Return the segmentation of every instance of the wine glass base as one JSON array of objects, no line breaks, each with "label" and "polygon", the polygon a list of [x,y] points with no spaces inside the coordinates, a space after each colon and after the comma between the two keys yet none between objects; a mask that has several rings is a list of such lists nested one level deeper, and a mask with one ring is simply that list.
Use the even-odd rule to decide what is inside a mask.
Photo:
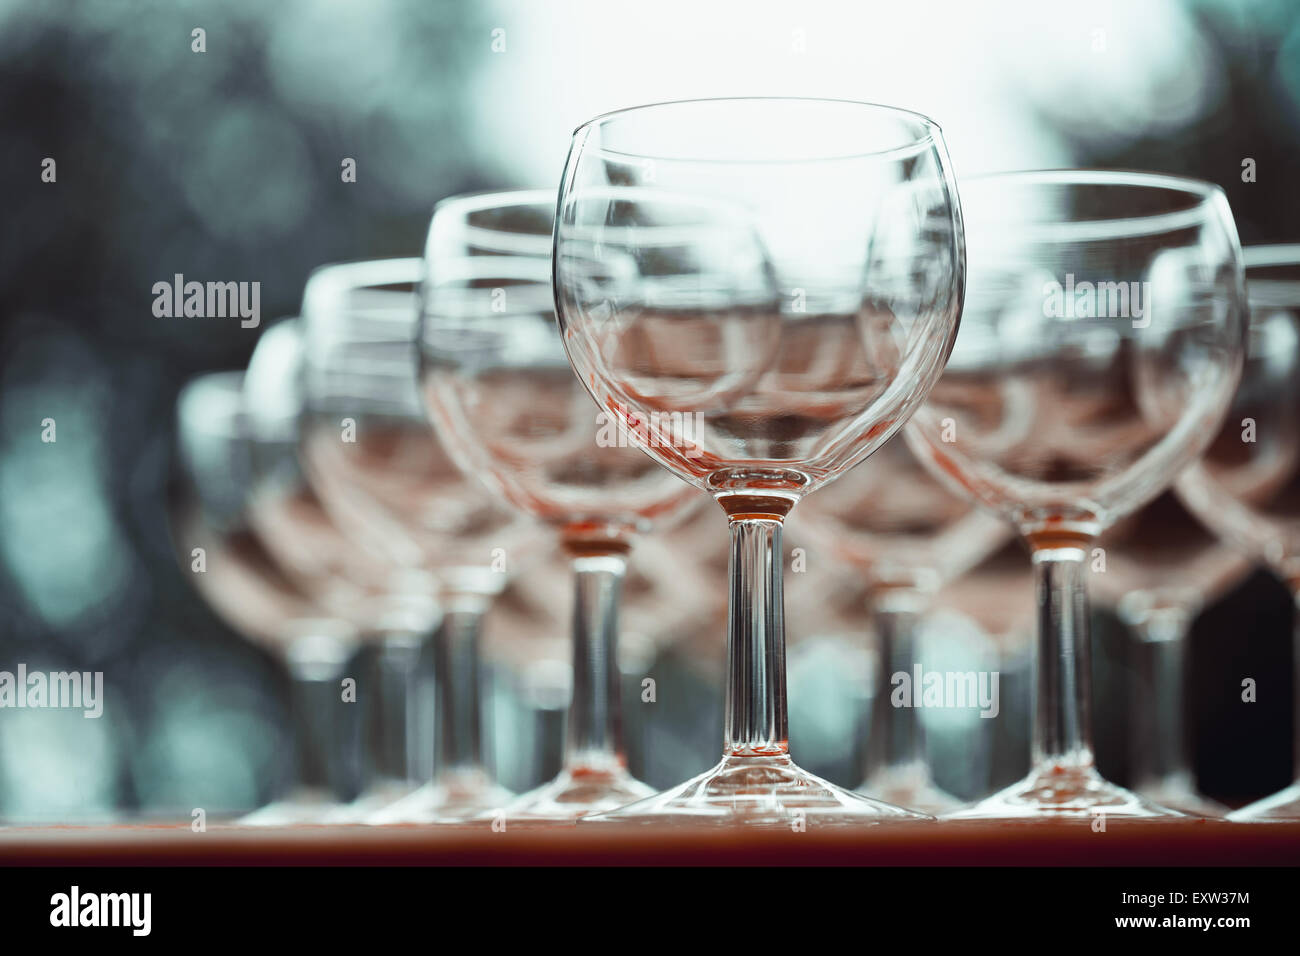
[{"label": "wine glass base", "polygon": [[1176,818],[1184,815],[1107,781],[1092,767],[1057,767],[1035,770],[1027,778],[971,806],[945,815],[946,820],[1000,819],[1007,820],[1070,820],[1091,821],[1098,818]]},{"label": "wine glass base", "polygon": [[1228,814],[1226,819],[1236,822],[1264,823],[1271,822],[1300,822],[1300,780],[1287,788]]},{"label": "wine glass base", "polygon": [[336,799],[332,793],[324,790],[303,789],[292,792],[286,797],[268,804],[237,819],[234,823],[241,826],[287,826],[309,824],[322,824],[330,822],[328,818],[347,806]]},{"label": "wine glass base", "polygon": [[1142,797],[1163,807],[1169,808],[1190,816],[1201,818],[1224,818],[1229,812],[1229,808],[1200,794],[1188,779],[1169,782],[1162,782],[1138,787],[1137,791]]},{"label": "wine glass base", "polygon": [[391,779],[372,784],[351,802],[340,806],[328,813],[324,822],[332,824],[354,824],[364,823],[369,816],[390,806],[416,789],[417,785],[413,782]]},{"label": "wine glass base", "polygon": [[884,767],[873,773],[857,788],[857,792],[894,805],[937,816],[955,811],[965,806],[965,802],[935,786],[923,764],[895,767]]},{"label": "wine glass base", "polygon": [[604,769],[575,768],[562,770],[556,778],[520,797],[505,808],[504,815],[508,821],[571,822],[587,814],[612,810],[654,796],[657,791],[633,777],[624,768]]},{"label": "wine glass base", "polygon": [[502,811],[517,795],[498,785],[482,770],[458,770],[443,772],[437,779],[422,786],[387,806],[366,816],[362,822],[373,825],[413,823],[466,823],[476,818]]},{"label": "wine glass base", "polygon": [[805,827],[933,820],[930,816],[861,796],[821,779],[797,767],[787,755],[777,756],[726,756],[716,767],[675,788],[621,808],[579,818],[579,826],[610,824],[675,825],[688,824],[780,828],[798,830]]}]

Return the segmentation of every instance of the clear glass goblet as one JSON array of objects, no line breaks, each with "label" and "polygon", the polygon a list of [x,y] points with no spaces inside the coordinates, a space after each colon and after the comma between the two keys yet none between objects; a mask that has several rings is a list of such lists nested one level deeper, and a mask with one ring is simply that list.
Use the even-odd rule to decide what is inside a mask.
[{"label": "clear glass goblet", "polygon": [[956,193],[939,128],[923,116],[887,107],[842,101],[787,99],[722,99],[661,104],[611,113],[584,124],[574,135],[559,195],[554,260],[557,311],[570,363],[603,412],[622,418],[643,448],[664,467],[710,493],[728,516],[731,537],[728,672],[722,761],[713,769],[662,794],[581,822],[741,824],[792,828],[926,818],[845,790],[798,768],[788,748],[781,529],[795,503],[871,454],[901,426],[939,375],[955,334],[961,298],[964,253]]},{"label": "clear glass goblet", "polygon": [[289,677],[289,708],[294,752],[286,762],[290,779],[274,801],[239,819],[240,824],[275,826],[323,822],[342,807],[348,788],[348,734],[338,696],[338,680],[357,649],[360,635],[355,626],[320,603],[281,563],[248,519],[254,472],[253,440],[240,371],[202,374],[182,388],[177,404],[178,468],[169,492],[171,530],[179,562],[209,605],[241,635],[269,651],[286,666]]},{"label": "clear glass goblet", "polygon": [[301,312],[304,340],[303,382],[306,407],[299,451],[309,481],[339,526],[358,543],[398,565],[432,573],[445,616],[434,640],[437,754],[434,780],[366,819],[372,823],[455,823],[504,806],[515,796],[496,784],[484,763],[481,742],[480,635],[484,613],[525,556],[528,532],[516,516],[497,506],[476,482],[461,473],[436,437],[419,398],[416,370],[417,286],[423,272],[422,260],[413,258],[352,263],[318,268],[308,280]]},{"label": "clear glass goblet", "polygon": [[527,190],[452,198],[436,206],[428,237],[420,339],[423,393],[437,432],[468,474],[482,478],[491,492],[554,529],[573,573],[573,687],[563,768],[556,778],[506,807],[506,820],[567,820],[630,803],[655,793],[627,771],[622,739],[618,638],[620,606],[629,552],[637,535],[678,520],[703,497],[698,489],[660,468],[620,432],[621,421],[595,409],[568,364],[554,314],[550,256],[556,199],[554,191]]},{"label": "clear glass goblet", "polygon": [[[1289,586],[1300,608],[1300,245],[1247,246],[1244,253],[1250,317],[1246,368],[1226,420],[1203,459],[1178,477],[1177,492],[1187,507],[1225,542],[1271,568]],[[1291,786],[1231,813],[1227,819],[1243,822],[1300,821],[1300,776]],[[1300,704],[1296,724],[1300,729]]]},{"label": "clear glass goblet", "polygon": [[1184,718],[1187,638],[1196,616],[1237,584],[1251,571],[1251,562],[1215,537],[1168,490],[1112,527],[1098,540],[1105,556],[1090,563],[1090,593],[1114,608],[1133,636],[1128,652],[1135,676],[1131,698],[1130,758],[1135,791],[1157,803],[1196,816],[1221,817],[1229,810],[1196,791]]},{"label": "clear glass goblet", "polygon": [[1011,523],[1030,548],[1037,578],[1039,627],[1032,767],[1029,777],[955,817],[1072,818],[1163,815],[1171,812],[1103,779],[1094,767],[1089,707],[1090,677],[1087,576],[1099,535],[1154,497],[1206,447],[1222,420],[1240,373],[1245,339],[1244,299],[1239,244],[1225,197],[1216,186],[1173,177],[1133,173],[1067,170],[977,177],[962,184],[968,243],[968,286],[960,334],[944,375],[906,430],[909,443],[935,474]]},{"label": "clear glass goblet", "polygon": [[424,736],[421,718],[418,661],[441,621],[437,583],[429,571],[397,564],[377,549],[362,547],[339,527],[303,472],[298,454],[304,411],[302,383],[303,336],[299,319],[288,319],[267,327],[259,339],[243,380],[252,462],[248,512],[250,524],[289,577],[322,607],[355,625],[373,651],[375,687],[368,715],[373,718],[372,746],[366,749],[371,779],[359,797],[330,817],[330,822],[352,822],[388,805],[420,786]]}]

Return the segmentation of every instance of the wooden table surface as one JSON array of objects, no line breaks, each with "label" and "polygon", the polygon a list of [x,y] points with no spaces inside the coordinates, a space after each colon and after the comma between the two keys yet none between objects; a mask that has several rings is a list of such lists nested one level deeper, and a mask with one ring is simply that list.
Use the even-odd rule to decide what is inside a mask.
[{"label": "wooden table surface", "polygon": [[1110,821],[1100,833],[1088,823],[995,823],[985,822],[889,824],[858,828],[810,828],[805,832],[700,828],[652,829],[622,826],[558,826],[541,828],[509,823],[502,833],[483,823],[465,826],[304,826],[273,828],[210,824],[205,832],[194,832],[188,824],[148,824],[93,827],[0,827],[0,865],[625,865],[839,865],[1300,866],[1300,824],[1238,824],[1215,821]]}]

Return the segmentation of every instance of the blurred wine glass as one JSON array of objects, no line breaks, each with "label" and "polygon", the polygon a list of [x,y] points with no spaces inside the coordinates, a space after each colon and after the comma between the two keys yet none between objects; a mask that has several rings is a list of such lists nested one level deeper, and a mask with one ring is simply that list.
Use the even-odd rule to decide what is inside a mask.
[{"label": "blurred wine glass", "polygon": [[723,99],[652,105],[600,116],[575,131],[559,195],[554,262],[556,304],[569,361],[604,413],[622,418],[644,449],[664,467],[710,493],[728,515],[732,543],[728,689],[722,761],[706,774],[639,804],[584,818],[584,822],[689,822],[775,826],[860,823],[922,817],[834,786],[797,767],[788,753],[781,535],[783,520],[799,500],[874,452],[900,427],[937,378],[951,345],[961,300],[963,248],[956,194],[939,128],[925,117],[886,107],[839,101],[788,99]]},{"label": "blurred wine glass", "polygon": [[1201,610],[1235,587],[1250,572],[1250,562],[1219,541],[1179,501],[1172,491],[1167,491],[1116,524],[1098,539],[1101,552],[1089,559],[1091,592],[1115,609],[1134,637],[1130,650],[1136,678],[1132,698],[1132,774],[1137,792],[1158,804],[1198,816],[1222,816],[1228,809],[1198,793],[1190,766],[1189,743],[1183,717],[1185,710],[1186,644],[1191,625]]},{"label": "blurred wine glass", "polygon": [[355,625],[327,610],[287,572],[249,521],[249,503],[253,485],[252,439],[243,392],[244,373],[224,372],[200,376],[185,385],[177,401],[178,466],[169,497],[172,535],[182,567],[190,568],[195,586],[211,606],[237,632],[276,655],[287,667],[290,679],[290,711],[296,755],[285,761],[293,767],[290,785],[280,799],[240,819],[247,825],[285,825],[323,821],[339,809],[352,784],[347,779],[348,709],[342,705],[339,680],[357,648],[360,635]]},{"label": "blurred wine glass", "polygon": [[434,639],[437,750],[435,779],[366,819],[374,823],[458,822],[506,805],[514,796],[496,784],[484,764],[481,749],[480,637],[484,613],[526,557],[529,531],[515,516],[494,504],[477,483],[460,472],[435,436],[419,398],[416,376],[417,285],[424,271],[421,260],[413,258],[352,263],[319,268],[308,280],[302,308],[304,413],[299,451],[306,477],[333,519],[357,543],[396,565],[430,573],[445,615]]},{"label": "blurred wine glass", "polygon": [[[1012,540],[963,574],[948,582],[935,594],[928,613],[923,637],[941,633],[949,642],[958,634],[964,644],[977,644],[997,675],[998,706],[996,715],[983,715],[974,725],[983,732],[975,738],[988,748],[986,772],[968,773],[973,793],[987,793],[989,780],[1000,787],[1022,777],[1028,769],[1030,711],[1036,617],[1034,578],[1028,554],[1020,541]],[[962,758],[969,759],[965,748],[958,752]]]},{"label": "blurred wine glass", "polygon": [[[619,607],[617,668],[623,681],[622,731],[630,772],[639,777],[649,763],[691,761],[674,739],[673,724],[683,716],[682,709],[664,703],[678,700],[677,692],[664,684],[659,664],[676,654],[693,668],[709,666],[699,652],[713,651],[713,643],[700,644],[695,638],[704,633],[715,642],[718,625],[725,628],[725,548],[718,566],[716,556],[723,520],[709,509],[691,512],[690,519],[638,536],[628,558]],[[519,691],[544,736],[545,752],[530,759],[551,768],[547,781],[562,769],[566,736],[563,717],[573,693],[573,653],[569,603],[556,599],[573,588],[569,557],[558,544],[548,558],[532,563],[501,598],[512,606],[509,622],[498,619],[496,605],[488,620],[488,655],[519,682]]]},{"label": "blurred wine glass", "polygon": [[1089,708],[1090,663],[1086,563],[1098,535],[1156,496],[1204,449],[1222,421],[1240,372],[1246,334],[1240,252],[1230,211],[1221,190],[1205,183],[1147,174],[1066,170],[977,177],[962,184],[969,253],[969,284],[960,333],[944,376],[908,427],[908,441],[934,473],[1009,522],[1029,545],[1037,571],[1040,623],[1033,767],[1028,778],[958,816],[1020,818],[1166,815],[1171,812],[1103,779],[1094,767]]},{"label": "blurred wine glass", "polygon": [[655,791],[628,774],[622,738],[618,644],[620,607],[629,553],[639,535],[679,519],[703,497],[698,490],[659,467],[619,430],[623,423],[595,410],[568,363],[553,312],[550,251],[556,196],[550,191],[515,191],[448,199],[436,206],[428,238],[420,340],[423,393],[438,434],[469,475],[483,479],[491,493],[553,529],[573,573],[573,683],[564,766],[556,779],[514,801],[504,810],[509,820],[573,820],[588,813],[612,809],[651,795]]},{"label": "blurred wine glass", "polygon": [[298,457],[304,408],[302,386],[303,341],[299,320],[289,319],[268,327],[259,340],[244,378],[252,464],[248,512],[250,524],[287,575],[320,606],[358,627],[366,641],[375,646],[376,728],[372,758],[376,777],[347,809],[333,816],[340,822],[361,818],[414,789],[421,781],[418,660],[422,649],[441,621],[436,582],[427,570],[400,566],[376,550],[361,547],[340,529],[305,476]]},{"label": "blurred wine glass", "polygon": [[904,442],[892,442],[803,504],[789,528],[796,541],[801,531],[823,557],[850,567],[863,578],[879,654],[868,754],[872,769],[859,791],[895,804],[935,814],[956,809],[962,802],[934,786],[927,761],[920,711],[895,705],[892,693],[897,675],[911,676],[920,660],[918,642],[921,621],[937,590],[994,552],[1012,536],[1005,523],[973,506],[967,498],[955,496],[925,471]]},{"label": "blurred wine glass", "polygon": [[[1216,434],[1204,458],[1180,476],[1176,490],[1188,508],[1229,545],[1268,566],[1284,580],[1300,604],[1300,245],[1252,246],[1244,250],[1250,318],[1245,372],[1222,429]],[[1290,787],[1229,814],[1231,820],[1249,822],[1300,820],[1300,778]]]}]

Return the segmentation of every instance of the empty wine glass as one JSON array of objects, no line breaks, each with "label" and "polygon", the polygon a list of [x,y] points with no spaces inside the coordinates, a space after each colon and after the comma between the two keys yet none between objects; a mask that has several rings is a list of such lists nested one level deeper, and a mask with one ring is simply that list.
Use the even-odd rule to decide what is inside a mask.
[{"label": "empty wine glass", "polygon": [[[1244,250],[1250,314],[1246,369],[1226,421],[1203,459],[1180,476],[1176,490],[1189,509],[1227,543],[1272,568],[1290,588],[1300,606],[1300,245],[1252,246]],[[1300,777],[1290,787],[1231,813],[1227,819],[1245,822],[1300,820]]]},{"label": "empty wine glass", "polygon": [[702,497],[697,489],[663,470],[619,433],[619,421],[595,410],[568,363],[554,316],[550,252],[555,210],[554,191],[517,191],[453,198],[436,206],[428,238],[420,340],[424,396],[437,432],[468,474],[483,478],[492,492],[554,529],[573,572],[573,687],[563,768],[556,778],[506,807],[508,819],[572,820],[586,813],[616,808],[655,792],[627,772],[622,739],[617,650],[620,602],[629,551],[637,535],[677,519]]},{"label": "empty wine glass", "polygon": [[790,524],[793,537],[803,531],[822,557],[850,566],[864,578],[880,663],[876,669],[869,747],[872,769],[858,790],[891,803],[931,813],[954,811],[963,802],[934,786],[927,761],[919,710],[894,705],[895,675],[912,675],[920,660],[917,642],[923,617],[936,591],[993,553],[1011,537],[1005,523],[972,505],[967,498],[955,496],[925,471],[904,442],[892,442],[807,502]]},{"label": "empty wine glass", "polygon": [[252,441],[243,390],[243,372],[221,372],[199,376],[184,387],[177,401],[178,468],[169,493],[172,533],[182,567],[189,569],[196,587],[217,613],[241,635],[265,648],[285,663],[290,679],[290,717],[295,753],[289,762],[291,778],[285,791],[273,802],[240,819],[242,824],[271,826],[322,822],[341,808],[340,797],[347,789],[347,733],[338,682],[358,646],[359,634],[354,624],[331,614],[285,570],[250,524],[247,510],[253,485]]},{"label": "empty wine glass", "polygon": [[1102,601],[1113,606],[1134,637],[1129,653],[1136,673],[1131,704],[1133,719],[1131,761],[1136,791],[1155,803],[1198,816],[1223,816],[1228,809],[1196,792],[1183,716],[1187,634],[1200,611],[1240,582],[1250,570],[1250,562],[1222,543],[1183,507],[1171,489],[1119,522],[1098,540],[1104,554],[1091,562],[1090,591]]},{"label": "empty wine glass", "polygon": [[557,310],[570,363],[603,412],[622,418],[643,449],[668,469],[710,493],[728,515],[732,545],[726,713],[722,761],[710,771],[662,794],[581,822],[691,822],[799,827],[925,818],[841,789],[797,767],[788,753],[781,528],[797,501],[871,454],[900,427],[937,378],[953,340],[961,301],[963,256],[960,214],[941,134],[934,123],[918,114],[870,104],[802,99],[723,99],[652,105],[599,116],[575,131],[558,201],[554,262]]},{"label": "empty wine glass", "polygon": [[415,331],[419,312],[414,292],[423,272],[422,260],[414,258],[363,262],[323,267],[312,273],[305,290],[301,317],[304,339],[303,372],[306,407],[299,450],[308,479],[339,526],[358,543],[398,565],[430,572],[437,581],[444,618],[434,640],[437,753],[435,780],[367,818],[372,823],[457,822],[506,805],[515,796],[494,783],[483,763],[480,741],[480,632],[484,613],[525,554],[527,532],[515,516],[496,506],[478,484],[456,469],[425,416],[417,385]]},{"label": "empty wine glass", "polygon": [[982,176],[962,184],[969,254],[968,289],[961,330],[947,370],[906,432],[909,442],[934,473],[1010,522],[1030,547],[1038,581],[1039,641],[1033,768],[1025,780],[955,816],[970,817],[1033,817],[1150,816],[1170,812],[1102,779],[1094,767],[1089,709],[1090,661],[1086,576],[1099,534],[1158,494],[1204,449],[1222,420],[1240,373],[1245,333],[1241,259],[1234,224],[1222,191],[1209,184],[1159,175],[1068,170]]},{"label": "empty wine glass", "polygon": [[304,475],[298,457],[303,412],[302,377],[303,342],[299,319],[286,319],[267,328],[259,339],[244,379],[252,465],[248,512],[250,524],[286,573],[322,607],[354,624],[375,648],[377,732],[372,756],[377,776],[357,799],[330,819],[345,823],[387,806],[419,785],[420,731],[418,662],[422,649],[440,623],[436,581],[427,570],[400,566],[375,549],[360,547],[340,529]]}]

